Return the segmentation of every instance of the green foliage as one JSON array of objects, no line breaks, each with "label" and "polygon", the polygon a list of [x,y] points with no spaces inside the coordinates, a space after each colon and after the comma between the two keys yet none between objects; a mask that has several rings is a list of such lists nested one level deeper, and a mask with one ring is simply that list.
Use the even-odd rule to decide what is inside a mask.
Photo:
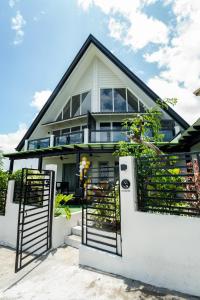
[{"label": "green foliage", "polygon": [[68,201],[73,199],[74,198],[73,194],[65,195],[61,194],[57,194],[55,200],[55,205],[54,216],[56,217],[62,215],[66,215],[66,218],[69,220],[71,217],[71,212],[68,206],[65,206],[65,205]]},{"label": "green foliage", "polygon": [[[113,154],[119,156],[126,156],[130,155],[136,157],[140,157],[146,155],[154,155],[163,154],[160,150],[156,145],[157,143],[162,142],[163,138],[163,134],[160,134],[161,129],[162,109],[168,107],[168,103],[173,105],[176,103],[176,99],[166,99],[165,101],[157,100],[157,104],[153,108],[147,109],[145,113],[139,114],[132,118],[125,119],[122,124],[124,129],[128,131],[129,142],[119,142],[119,149]],[[152,136],[150,138],[149,133],[151,129]]]},{"label": "green foliage", "polygon": [[9,176],[8,172],[6,172],[2,170],[0,170],[0,189],[7,189],[8,179],[9,181]]},{"label": "green foliage", "polygon": [[[111,229],[111,227],[119,227],[120,223],[120,201],[119,188],[119,184],[118,181],[115,185],[113,190],[109,192],[102,190],[102,194],[105,198],[102,200],[109,203],[113,202],[113,204],[103,204],[103,210],[100,208],[102,208],[102,204],[95,204],[95,210],[94,214],[96,214],[99,216],[93,216],[93,220],[95,221],[95,226],[99,228],[103,228],[107,226],[107,227]],[[110,218],[109,217],[114,217],[116,213],[116,219]],[[108,198],[106,198],[107,195]],[[106,217],[105,215],[106,212]]]}]

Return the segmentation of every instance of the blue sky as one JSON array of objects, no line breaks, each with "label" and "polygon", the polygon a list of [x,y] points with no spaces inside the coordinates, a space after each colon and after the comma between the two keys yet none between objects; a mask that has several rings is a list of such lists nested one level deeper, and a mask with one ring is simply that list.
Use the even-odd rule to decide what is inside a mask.
[{"label": "blue sky", "polygon": [[[110,50],[144,81],[163,97],[173,96],[181,98],[176,110],[189,122],[193,122],[198,116],[199,100],[192,95],[193,90],[200,86],[200,59],[198,53],[200,43],[195,35],[196,28],[200,29],[200,19],[199,15],[200,9],[199,1],[193,0],[126,0],[122,1],[114,0],[61,0],[57,1],[41,0],[2,0],[0,11],[0,61],[1,71],[0,75],[1,97],[0,124],[0,146],[3,151],[12,150],[34,118],[50,93],[54,88],[89,34],[91,33],[95,36]],[[186,74],[186,70],[190,72],[190,76]],[[187,38],[190,37],[190,44]]]}]

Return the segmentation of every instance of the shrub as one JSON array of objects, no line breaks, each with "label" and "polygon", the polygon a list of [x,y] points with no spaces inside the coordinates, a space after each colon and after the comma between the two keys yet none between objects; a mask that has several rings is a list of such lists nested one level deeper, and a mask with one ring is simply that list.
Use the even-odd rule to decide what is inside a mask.
[{"label": "shrub", "polygon": [[55,200],[55,205],[54,216],[56,217],[61,215],[65,215],[68,220],[71,218],[71,212],[68,206],[64,206],[66,203],[74,198],[74,196],[73,194],[65,195],[61,194],[57,194]]}]

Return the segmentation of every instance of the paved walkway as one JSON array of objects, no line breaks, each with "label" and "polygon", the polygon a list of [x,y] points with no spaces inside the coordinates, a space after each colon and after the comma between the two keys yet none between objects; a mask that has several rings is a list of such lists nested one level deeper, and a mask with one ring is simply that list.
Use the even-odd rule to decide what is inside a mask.
[{"label": "paved walkway", "polygon": [[190,299],[192,300],[200,298],[187,296],[172,292],[165,289],[160,289],[135,281],[109,274],[105,274],[97,271],[79,267],[78,262],[78,250],[70,247],[61,247],[51,253],[41,261],[34,263],[26,269],[21,271],[17,274],[14,274],[14,259],[15,255],[14,251],[0,246],[0,299],[9,300],[13,299],[36,300],[108,300],[112,300],[157,299],[173,300]]}]

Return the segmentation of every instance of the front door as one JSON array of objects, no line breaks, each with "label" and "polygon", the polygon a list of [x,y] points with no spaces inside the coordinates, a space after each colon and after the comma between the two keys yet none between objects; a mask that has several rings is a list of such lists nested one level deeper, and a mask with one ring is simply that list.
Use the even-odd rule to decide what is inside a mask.
[{"label": "front door", "polygon": [[64,164],[63,167],[63,182],[68,182],[69,189],[69,193],[74,193],[76,189],[76,164],[74,163],[70,163],[68,164]]}]

